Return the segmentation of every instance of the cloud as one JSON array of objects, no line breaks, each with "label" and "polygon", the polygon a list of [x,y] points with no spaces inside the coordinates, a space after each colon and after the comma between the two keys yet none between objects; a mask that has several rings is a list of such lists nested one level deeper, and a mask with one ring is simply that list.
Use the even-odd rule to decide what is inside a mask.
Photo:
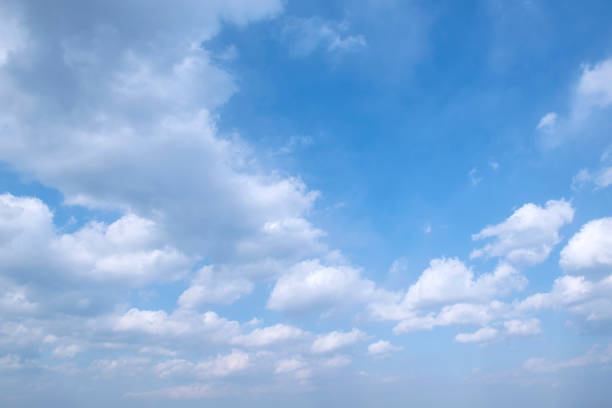
[{"label": "cloud", "polygon": [[503,324],[506,330],[509,335],[520,336],[530,336],[538,334],[541,332],[540,325],[540,320],[533,318],[525,320],[521,320],[515,319],[504,322]]},{"label": "cloud", "polygon": [[[416,312],[420,309],[452,303],[470,301],[482,302],[490,299],[495,296],[507,294],[513,291],[523,289],[528,281],[513,267],[504,263],[498,265],[493,273],[486,273],[476,277],[472,269],[456,258],[439,258],[431,261],[429,266],[410,287],[400,302],[374,301],[368,305],[371,314],[376,318],[388,320],[400,320],[407,319],[414,322]],[[426,321],[418,318],[419,326],[430,326]]]},{"label": "cloud", "polygon": [[56,347],[53,351],[53,355],[60,358],[71,358],[75,357],[78,353],[82,351],[82,347],[78,345],[74,344],[70,345],[68,345],[60,346]]},{"label": "cloud", "polygon": [[296,371],[305,368],[306,364],[302,361],[296,358],[292,358],[288,359],[284,359],[279,361],[276,366],[275,371],[276,374],[282,374]]},{"label": "cloud", "polygon": [[0,200],[0,265],[6,271],[29,269],[26,273],[31,274],[37,269],[43,269],[38,273],[55,268],[55,274],[71,275],[96,281],[117,280],[127,283],[140,284],[165,277],[170,279],[184,274],[191,262],[190,258],[171,247],[164,246],[162,233],[153,222],[130,214],[124,216],[110,224],[99,222],[91,222],[73,233],[65,234],[56,234],[51,212],[44,203],[37,199],[29,197],[16,197],[9,194],[2,194]]},{"label": "cloud", "polygon": [[232,350],[231,353],[224,355],[220,354],[205,361],[194,363],[189,361],[177,359],[165,361],[157,364],[154,369],[155,373],[162,378],[180,377],[197,378],[222,378],[246,370],[249,366],[250,359],[247,353],[237,350]]},{"label": "cloud", "polygon": [[478,171],[476,167],[472,168],[468,174],[472,185],[475,186],[477,186],[483,179],[483,178],[478,176],[477,173]]},{"label": "cloud", "polygon": [[328,53],[339,53],[352,52],[368,46],[364,36],[360,34],[348,34],[349,26],[348,22],[344,21],[338,22],[324,20],[317,17],[305,18],[293,18],[287,19],[282,31],[282,35],[290,47],[291,54],[295,57],[306,57],[321,48]]},{"label": "cloud", "polygon": [[195,308],[207,304],[228,304],[251,292],[253,288],[253,284],[247,280],[238,277],[233,279],[225,277],[220,273],[215,274],[213,266],[205,266],[198,271],[189,288],[182,293],[178,299],[178,303],[181,307],[190,308]]},{"label": "cloud", "polygon": [[[228,100],[237,89],[234,78],[217,64],[202,45],[219,32],[222,21],[241,24],[274,16],[282,10],[282,2],[275,0],[256,2],[234,0],[225,2],[188,2],[178,9],[162,4],[148,9],[145,15],[136,3],[114,3],[110,5],[61,3],[54,6],[54,12],[43,18],[46,7],[34,2],[19,2],[19,10],[6,18],[17,21],[27,34],[27,44],[13,51],[0,70],[0,82],[10,103],[0,103],[0,159],[16,172],[60,191],[67,203],[120,212],[152,223],[165,234],[163,242],[177,253],[153,252],[110,257],[99,265],[111,274],[117,269],[138,271],[143,266],[168,262],[180,253],[208,259],[219,270],[260,277],[274,275],[307,256],[316,256],[327,249],[318,241],[324,233],[308,223],[306,217],[318,194],[309,190],[299,179],[263,170],[247,145],[236,135],[221,138],[216,127],[216,113],[210,113]],[[243,280],[239,290],[233,287],[233,298],[247,290]],[[191,302],[203,287],[196,282]]]},{"label": "cloud", "polygon": [[332,266],[323,265],[318,259],[299,262],[278,279],[271,293],[266,306],[272,310],[290,312],[296,312],[345,306],[356,303],[366,301],[382,294],[372,281],[362,278],[359,269],[344,265]]},{"label": "cloud", "polygon": [[549,373],[554,373],[562,370],[595,365],[603,365],[612,362],[612,344],[604,348],[599,345],[593,346],[586,354],[564,361],[552,362],[542,358],[532,358],[526,361],[523,365],[523,369],[529,372],[538,374]]},{"label": "cloud", "polygon": [[112,319],[112,329],[117,332],[135,333],[170,338],[191,338],[198,335],[201,341],[226,342],[240,334],[240,327],[239,323],[225,319],[210,311],[202,314],[189,311],[178,310],[170,314],[162,310],[155,311],[133,308]]},{"label": "cloud", "polygon": [[579,273],[595,271],[612,272],[612,217],[593,220],[583,225],[579,231],[570,239],[568,243],[561,252],[560,265],[567,273]]},{"label": "cloud", "polygon": [[496,329],[489,327],[485,327],[480,329],[473,333],[460,333],[455,336],[455,341],[459,343],[483,343],[491,341],[497,338],[499,333]]},{"label": "cloud", "polygon": [[573,220],[574,210],[569,202],[562,200],[549,200],[544,207],[530,203],[524,205],[513,213],[510,217],[500,224],[488,226],[478,233],[472,236],[473,241],[489,238],[495,238],[493,242],[473,251],[469,257],[473,259],[480,257],[501,257],[512,263],[533,265],[540,263],[547,259],[554,246],[560,242],[559,229]]},{"label": "cloud", "polygon": [[536,293],[519,302],[515,305],[516,309],[522,312],[546,309],[565,310],[579,319],[572,324],[578,324],[583,329],[596,329],[609,324],[612,320],[612,275],[597,281],[591,281],[582,276],[574,276],[566,275],[555,279],[551,291],[546,293]]},{"label": "cloud", "polygon": [[550,112],[543,116],[537,126],[536,129],[541,130],[545,132],[550,132],[554,131],[555,126],[557,122],[558,116],[555,112]]},{"label": "cloud", "polygon": [[394,352],[401,351],[403,347],[394,346],[389,342],[384,340],[380,340],[380,341],[373,343],[368,346],[368,354],[375,356],[383,356],[388,355]]},{"label": "cloud", "polygon": [[151,391],[137,392],[130,392],[123,395],[127,398],[145,399],[156,398],[166,398],[178,400],[183,399],[200,399],[218,396],[220,394],[209,384],[203,384],[201,385],[190,385],[171,387]]},{"label": "cloud", "polygon": [[24,27],[16,17],[9,14],[5,8],[0,11],[0,67],[7,62],[12,55],[22,49],[26,44],[27,39]]},{"label": "cloud", "polygon": [[367,335],[363,332],[355,328],[348,332],[333,331],[325,335],[318,336],[314,341],[311,348],[312,353],[317,354],[321,354],[333,352],[337,350],[354,344],[367,338]]},{"label": "cloud", "polygon": [[545,147],[552,148],[560,145],[566,141],[584,134],[584,129],[596,122],[598,114],[609,108],[612,104],[612,58],[608,58],[593,65],[583,64],[581,73],[569,104],[569,113],[565,116],[561,116],[554,112],[549,113],[542,117],[537,127]]},{"label": "cloud", "polygon": [[258,328],[247,334],[234,337],[232,343],[249,347],[263,347],[282,342],[292,341],[304,338],[308,334],[300,329],[291,326],[280,324],[275,324],[277,325],[262,328]]}]

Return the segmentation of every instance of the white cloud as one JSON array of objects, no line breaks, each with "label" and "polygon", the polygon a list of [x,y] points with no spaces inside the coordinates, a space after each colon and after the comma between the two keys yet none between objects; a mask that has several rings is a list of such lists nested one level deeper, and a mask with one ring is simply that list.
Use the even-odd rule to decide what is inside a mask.
[{"label": "white cloud", "polygon": [[174,279],[185,274],[193,260],[174,248],[163,244],[163,234],[154,222],[129,214],[122,217],[112,223],[90,222],[75,232],[62,234],[56,233],[51,212],[44,203],[37,199],[28,197],[17,197],[3,193],[0,197],[0,267],[5,270],[5,274],[13,279],[29,281],[33,273],[42,274],[52,272],[59,279],[70,277],[95,281],[118,281],[134,285],[141,285],[155,280]]},{"label": "white cloud", "polygon": [[57,357],[64,358],[71,358],[75,357],[78,353],[82,351],[82,347],[78,345],[74,344],[70,344],[72,345],[65,345],[56,347],[53,351],[53,355]]},{"label": "white cloud", "polygon": [[[49,6],[27,1],[19,3],[20,12],[6,18],[27,24],[28,40],[17,52],[24,64],[0,71],[0,79],[5,97],[0,105],[0,159],[16,171],[61,192],[66,202],[116,211],[154,224],[164,235],[163,246],[124,254],[118,249],[96,264],[98,275],[113,276],[131,273],[133,280],[143,283],[152,268],[185,272],[175,264],[183,254],[213,260],[216,270],[231,271],[235,275],[273,276],[306,256],[316,256],[327,249],[318,241],[324,234],[305,219],[317,196],[298,179],[263,170],[246,144],[236,135],[220,138],[212,110],[225,102],[238,89],[232,75],[217,65],[203,45],[220,31],[222,21],[241,24],[277,15],[282,9],[281,0],[204,2],[188,1],[181,9],[162,3],[149,8],[145,16],[137,4],[113,3],[98,13],[70,3],[56,5],[48,18],[41,18]],[[184,296],[185,303],[199,303],[204,298],[215,298],[196,281],[195,288]],[[240,287],[224,288],[214,292],[232,292],[225,300],[247,293],[245,281],[238,279]],[[92,248],[68,248],[76,243],[66,236],[65,249],[87,259]],[[72,19],[57,21],[57,16],[82,14],[77,27]],[[105,234],[104,227],[92,223],[90,234]],[[32,78],[47,85],[31,87]]]},{"label": "white cloud", "polygon": [[538,293],[528,297],[515,305],[516,309],[522,312],[544,309],[566,310],[579,320],[570,323],[579,325],[583,330],[602,327],[602,325],[609,325],[612,320],[612,275],[597,281],[591,281],[582,276],[574,276],[566,275],[556,279],[550,292],[546,293]]},{"label": "white cloud", "polygon": [[515,319],[507,321],[503,323],[505,329],[508,335],[519,336],[530,336],[538,334],[541,332],[539,319],[531,318],[532,319],[522,320]]},{"label": "white cloud", "polygon": [[159,399],[157,398],[181,399],[200,399],[218,396],[220,394],[209,384],[204,384],[200,385],[190,385],[171,387],[151,391],[137,392],[130,392],[125,394],[125,398],[135,398],[140,399],[144,398],[148,399],[152,398]]},{"label": "white cloud", "polygon": [[459,343],[485,343],[493,340],[497,338],[499,334],[498,330],[490,327],[485,327],[480,329],[473,333],[460,333],[455,336],[455,341]]},{"label": "white cloud", "polygon": [[542,358],[532,358],[526,361],[523,365],[523,369],[529,372],[539,374],[548,373],[552,373],[567,369],[595,365],[602,365],[612,362],[612,344],[604,348],[599,345],[593,346],[586,354],[564,361],[552,362]]},{"label": "white cloud", "polygon": [[600,189],[605,188],[612,185],[612,166],[608,167],[603,167],[594,173],[593,173],[586,169],[582,169],[573,177],[572,182],[572,188],[575,190],[587,184],[593,184],[595,187],[595,189]]},{"label": "white cloud", "polygon": [[478,176],[477,173],[478,172],[477,168],[472,168],[468,174],[472,185],[475,186],[477,186],[483,179],[483,178]]},{"label": "white cloud", "polygon": [[249,347],[265,347],[274,344],[283,342],[299,340],[307,336],[307,333],[300,329],[295,327],[282,324],[277,324],[267,327],[254,329],[254,330],[247,334],[237,336],[232,339],[232,343]]},{"label": "white cloud", "polygon": [[294,18],[288,19],[283,29],[283,35],[289,44],[291,53],[294,57],[305,57],[313,53],[318,49],[322,49],[329,53],[338,53],[354,51],[366,47],[367,43],[364,36],[359,34],[348,34],[349,25],[346,21],[336,22],[323,20],[317,17],[312,17],[306,19]]},{"label": "white cloud", "polygon": [[219,354],[204,361],[196,363],[180,359],[168,360],[157,364],[154,368],[154,372],[161,378],[181,377],[212,378],[222,378],[245,370],[249,367],[250,359],[247,353],[237,350],[232,350],[231,353],[225,355]]},{"label": "white cloud", "polygon": [[125,313],[114,318],[112,324],[112,329],[117,332],[129,332],[173,338],[200,336],[201,341],[227,342],[232,338],[240,334],[240,327],[239,323],[222,318],[215,313],[210,311],[202,314],[198,314],[194,312],[179,310],[169,315],[164,311],[160,310],[154,311],[133,308]]},{"label": "white cloud", "polygon": [[465,303],[458,303],[445,306],[437,313],[431,312],[424,314],[418,312],[414,312],[410,315],[405,316],[393,329],[394,334],[410,333],[414,331],[429,330],[439,326],[460,325],[484,325],[504,315],[508,308],[504,303],[497,301],[492,301],[487,304]]},{"label": "white cloud", "polygon": [[9,15],[4,7],[0,12],[0,67],[5,64],[12,54],[19,51],[25,47],[27,40],[27,34],[25,29],[18,19],[14,16]]},{"label": "white cloud", "polygon": [[368,354],[378,356],[387,355],[393,352],[401,351],[404,347],[394,346],[389,342],[384,340],[380,340],[380,341],[373,343],[368,346]]},{"label": "white cloud", "polygon": [[612,217],[607,217],[590,221],[582,226],[579,232],[575,234],[561,252],[560,265],[567,272],[584,272],[584,270],[601,270],[612,273]]},{"label": "white cloud", "polygon": [[555,112],[550,112],[543,116],[537,126],[537,129],[540,130],[547,132],[551,132],[554,131],[555,126],[557,122],[558,116]]},{"label": "white cloud", "polygon": [[354,303],[366,301],[382,294],[372,281],[362,278],[360,270],[349,266],[323,266],[318,259],[301,262],[292,267],[290,271],[278,279],[271,293],[266,306],[272,310],[292,312],[329,308],[336,306],[346,306]]},{"label": "white cloud", "polygon": [[588,115],[589,111],[595,108],[604,108],[612,105],[612,57],[594,65],[585,65],[578,84],[576,100],[574,108],[574,114],[580,117]]},{"label": "white cloud", "polygon": [[275,372],[277,374],[287,373],[296,371],[305,368],[306,364],[301,360],[294,357],[294,358],[280,360],[276,365]]},{"label": "white cloud", "polygon": [[597,122],[597,114],[612,106],[612,61],[612,57],[593,65],[583,64],[581,74],[575,87],[575,91],[568,105],[569,112],[566,116],[562,117],[553,112],[547,114],[540,121],[537,127],[545,147],[555,147],[572,138],[584,137],[585,130]]},{"label": "white cloud", "polygon": [[354,344],[367,338],[367,335],[363,332],[357,329],[354,329],[349,332],[345,332],[333,331],[325,335],[318,336],[314,341],[311,348],[312,353],[317,354],[329,353]]},{"label": "white cloud", "polygon": [[337,368],[346,366],[350,364],[351,364],[352,360],[350,356],[344,355],[337,355],[332,357],[324,359],[321,362],[324,367],[331,368]]},{"label": "white cloud", "polygon": [[473,240],[479,240],[489,238],[494,238],[493,242],[473,251],[470,256],[471,258],[486,257],[501,257],[513,263],[528,264],[535,264],[540,263],[547,259],[554,246],[560,242],[559,229],[573,220],[574,210],[569,202],[562,200],[549,200],[544,207],[529,203],[516,210],[510,217],[500,224],[488,226],[478,233],[472,236]]},{"label": "white cloud", "polygon": [[220,273],[215,274],[213,266],[205,266],[198,271],[195,278],[191,282],[190,287],[181,294],[178,300],[178,304],[182,307],[191,308],[195,308],[207,304],[228,304],[251,292],[253,288],[253,284],[249,281],[243,278],[226,278]]},{"label": "white cloud", "polygon": [[371,314],[376,318],[388,320],[404,320],[419,321],[418,326],[427,325],[425,320],[420,319],[415,320],[415,311],[423,308],[464,301],[473,301],[482,302],[498,295],[504,295],[516,290],[522,290],[528,281],[513,267],[504,263],[498,265],[493,273],[486,273],[476,277],[472,269],[456,258],[441,258],[432,260],[429,267],[423,272],[417,281],[408,290],[400,302],[375,301],[368,305]]},{"label": "white cloud", "polygon": [[23,368],[23,365],[20,360],[18,356],[9,354],[2,357],[0,357],[0,370],[12,370],[19,369]]}]

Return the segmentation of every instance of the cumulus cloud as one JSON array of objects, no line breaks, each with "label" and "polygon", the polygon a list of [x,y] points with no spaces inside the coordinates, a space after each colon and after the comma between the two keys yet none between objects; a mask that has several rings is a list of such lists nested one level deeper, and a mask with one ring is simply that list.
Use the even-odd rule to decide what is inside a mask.
[{"label": "cumulus cloud", "polygon": [[[372,302],[368,305],[370,312],[374,317],[387,320],[414,320],[415,312],[423,308],[465,301],[483,302],[497,295],[504,295],[516,290],[522,290],[528,281],[513,267],[504,263],[497,266],[493,273],[487,273],[476,276],[472,269],[456,258],[439,258],[431,261],[429,266],[408,290],[400,302],[388,302],[382,301]],[[425,324],[426,320],[417,319],[420,325]]]},{"label": "cumulus cloud", "polygon": [[[29,39],[23,47],[13,50],[0,71],[0,81],[11,103],[0,103],[0,159],[13,169],[60,191],[69,203],[114,210],[153,222],[166,233],[165,243],[180,252],[206,257],[221,269],[253,275],[274,275],[306,256],[317,255],[326,248],[318,241],[323,233],[308,222],[306,217],[317,196],[298,179],[262,170],[249,148],[238,136],[222,137],[216,129],[216,116],[210,112],[226,101],[237,89],[233,76],[214,63],[202,44],[219,32],[222,21],[241,24],[277,15],[283,4],[276,0],[253,2],[235,0],[226,2],[188,2],[179,9],[160,4],[143,12],[136,3],[74,4],[68,1],[54,5],[54,13],[45,13],[46,6],[33,2],[19,2],[18,12],[6,18],[19,22]],[[129,267],[137,272],[139,266],[166,261],[169,254],[162,252],[110,258],[100,266],[112,272],[117,268]],[[196,283],[191,300],[204,288]],[[35,78],[46,86],[29,86]],[[74,35],[78,27],[88,27]],[[240,293],[247,289],[242,281]]]},{"label": "cumulus cloud", "polygon": [[530,203],[524,205],[515,211],[510,217],[500,224],[488,226],[478,233],[472,236],[473,240],[493,238],[493,242],[473,251],[470,256],[471,258],[486,257],[501,257],[512,263],[523,264],[538,264],[547,259],[554,246],[560,242],[561,238],[559,232],[562,227],[573,220],[574,210],[569,202],[562,200],[549,200],[544,207]]},{"label": "cumulus cloud", "polygon": [[377,289],[375,283],[362,277],[360,270],[347,265],[329,266],[323,265],[319,259],[299,262],[278,279],[271,293],[266,306],[272,310],[291,312],[298,312],[316,309],[331,308],[335,306],[348,305],[352,303],[363,302],[378,296],[384,296],[384,293]]},{"label": "cumulus cloud", "polygon": [[570,239],[568,243],[561,252],[560,265],[567,273],[582,273],[595,270],[610,273],[612,272],[612,217],[607,217],[590,221],[583,225],[579,231]]},{"label": "cumulus cloud", "polygon": [[304,338],[308,334],[298,328],[282,324],[275,324],[277,325],[255,329],[247,334],[237,336],[232,341],[233,343],[249,347],[263,347],[282,342]]},{"label": "cumulus cloud", "polygon": [[519,311],[524,312],[545,309],[566,310],[577,319],[574,323],[585,329],[597,329],[604,325],[609,326],[612,319],[612,275],[597,281],[591,281],[582,276],[574,276],[566,275],[556,279],[550,292],[534,294],[519,302],[515,306]]},{"label": "cumulus cloud", "polygon": [[306,365],[302,360],[295,358],[291,358],[289,359],[285,359],[281,360],[276,364],[275,373],[280,374],[287,373],[303,369]]},{"label": "cumulus cloud", "polygon": [[225,377],[243,371],[249,367],[249,354],[238,350],[232,350],[229,354],[212,357],[205,361],[194,363],[194,362],[178,359],[170,360],[159,363],[155,366],[154,371],[159,377],[166,378],[173,377],[220,378]]},{"label": "cumulus cloud", "polygon": [[508,335],[519,336],[529,336],[538,334],[541,332],[539,319],[531,318],[532,319],[522,320],[515,319],[507,321],[503,323],[505,329]]},{"label": "cumulus cloud", "polygon": [[54,268],[60,272],[94,280],[121,280],[127,282],[141,283],[165,277],[170,278],[185,272],[191,262],[190,258],[171,247],[163,246],[161,233],[153,222],[130,214],[124,216],[110,224],[99,222],[91,222],[73,233],[59,235],[55,230],[51,212],[46,205],[37,199],[29,197],[17,197],[4,193],[0,198],[0,265],[10,275],[12,269],[22,270],[27,267],[42,268],[40,272]]},{"label": "cumulus cloud", "polygon": [[401,351],[404,347],[395,346],[389,342],[384,340],[380,340],[380,341],[373,343],[368,346],[368,354],[375,356],[383,356],[388,355],[394,352]]},{"label": "cumulus cloud", "polygon": [[249,281],[243,278],[237,277],[236,278],[226,277],[219,273],[215,274],[213,266],[205,266],[198,271],[189,288],[182,293],[178,299],[178,303],[181,307],[194,308],[207,304],[228,304],[251,292],[253,288],[253,284]]},{"label": "cumulus cloud", "polygon": [[321,354],[333,352],[337,350],[354,344],[367,338],[367,334],[357,329],[353,329],[349,332],[333,331],[327,334],[318,336],[312,344],[311,351],[315,354]]},{"label": "cumulus cloud", "polygon": [[495,329],[490,327],[485,327],[480,329],[473,333],[460,333],[455,336],[455,341],[459,343],[481,343],[488,342],[493,340],[497,337],[499,332]]}]

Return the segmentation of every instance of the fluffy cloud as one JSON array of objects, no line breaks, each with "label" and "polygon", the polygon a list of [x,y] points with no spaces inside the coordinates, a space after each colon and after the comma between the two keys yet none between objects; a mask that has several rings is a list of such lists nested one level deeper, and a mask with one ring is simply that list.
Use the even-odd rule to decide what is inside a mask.
[{"label": "fluffy cloud", "polygon": [[[389,303],[384,301],[372,302],[368,305],[370,312],[374,317],[387,320],[400,320],[404,319],[414,321],[415,311],[423,308],[465,301],[483,302],[497,295],[504,295],[516,290],[522,290],[528,281],[513,267],[503,263],[497,266],[493,273],[486,273],[476,277],[472,269],[456,258],[439,258],[431,261],[429,266],[408,290],[400,302]],[[418,319],[420,327],[425,321]]]},{"label": "fluffy cloud", "polygon": [[281,276],[277,281],[266,304],[269,309],[280,311],[297,312],[313,309],[321,309],[336,306],[341,302],[345,305],[358,302],[363,302],[385,294],[378,290],[372,281],[362,278],[360,270],[349,266],[323,266],[318,259],[299,262],[287,273]]},{"label": "fluffy cloud", "polygon": [[249,347],[263,347],[278,343],[304,338],[308,334],[300,329],[291,326],[280,324],[275,324],[277,325],[262,328],[258,328],[247,334],[235,337],[232,341],[233,343]]},{"label": "fluffy cloud", "polygon": [[166,378],[178,376],[180,377],[213,378],[226,377],[238,372],[243,371],[249,367],[249,354],[238,350],[232,350],[232,352],[225,355],[218,355],[202,362],[194,363],[189,361],[176,359],[163,362],[156,365],[154,369],[155,373],[162,378]]},{"label": "fluffy cloud", "polygon": [[333,331],[325,335],[318,336],[314,341],[311,348],[312,353],[317,354],[329,353],[354,344],[367,338],[367,335],[363,332],[357,329],[354,329],[349,332],[345,332]]},{"label": "fluffy cloud", "polygon": [[[16,21],[28,41],[21,47],[12,47],[0,69],[0,83],[11,103],[0,102],[0,159],[13,169],[60,191],[67,202],[97,208],[117,210],[152,222],[165,232],[167,244],[180,252],[205,257],[221,269],[253,275],[274,275],[306,256],[317,255],[326,248],[318,241],[323,232],[313,227],[305,218],[317,196],[298,179],[262,170],[246,145],[236,136],[220,137],[211,111],[227,100],[238,89],[231,75],[216,65],[202,44],[219,32],[222,21],[241,24],[277,15],[283,4],[276,0],[257,2],[235,0],[226,2],[187,2],[180,9],[166,5],[151,6],[144,14],[136,3],[81,4],[65,1],[54,5],[52,14],[35,2],[20,2],[5,20]],[[118,268],[138,271],[138,267],[168,261],[169,254],[162,252],[110,258],[99,266],[111,274]],[[198,303],[195,298],[210,297],[196,281],[193,290],[185,295],[185,303]],[[231,287],[232,298],[247,287],[241,281],[240,290]],[[34,80],[46,86],[31,86]]]},{"label": "fluffy cloud", "polygon": [[[73,233],[58,233],[53,223],[53,215],[46,205],[37,199],[29,197],[17,197],[4,193],[0,198],[0,268],[5,277],[31,285],[49,278],[59,281],[70,280],[74,286],[77,281],[104,282],[116,282],[136,286],[159,280],[171,280],[185,275],[194,260],[164,242],[164,234],[153,221],[128,214],[109,224],[101,222],[90,222]],[[24,290],[17,287],[11,292],[4,294],[5,302],[20,303],[22,308],[29,305]]]},{"label": "fluffy cloud", "polygon": [[593,220],[583,225],[580,230],[569,241],[561,253],[560,266],[567,272],[582,272],[585,270],[600,270],[612,272],[612,217]]},{"label": "fluffy cloud", "polygon": [[205,266],[198,271],[189,288],[182,293],[178,299],[178,303],[181,307],[192,308],[198,307],[207,304],[231,303],[252,291],[253,284],[247,280],[239,277],[232,279],[223,277],[220,273],[215,274],[213,266]]},{"label": "fluffy cloud", "polygon": [[284,359],[279,361],[276,366],[275,371],[276,374],[281,374],[296,371],[302,369],[307,365],[301,360],[296,358],[291,358],[289,359]]},{"label": "fluffy cloud", "polygon": [[240,327],[239,323],[220,317],[215,312],[207,312],[203,314],[198,314],[194,312],[178,310],[169,315],[163,310],[152,311],[133,308],[125,313],[114,318],[112,324],[113,330],[117,332],[139,333],[163,337],[175,338],[200,336],[201,341],[227,342],[231,338],[240,334]]},{"label": "fluffy cloud", "polygon": [[404,348],[395,346],[389,342],[384,340],[380,340],[380,341],[373,343],[368,346],[368,354],[375,356],[384,356],[394,352],[400,351]]},{"label": "fluffy cloud", "polygon": [[503,323],[505,329],[508,334],[514,336],[529,336],[538,334],[541,332],[540,325],[540,321],[535,318],[525,320],[521,320],[515,319],[507,321]]},{"label": "fluffy cloud", "polygon": [[498,335],[498,330],[490,327],[485,327],[480,329],[473,333],[461,333],[455,336],[455,341],[459,343],[482,343],[490,341],[495,339]]},{"label": "fluffy cloud", "polygon": [[507,219],[499,224],[486,227],[480,232],[472,236],[473,240],[479,240],[493,237],[495,241],[475,250],[471,253],[471,258],[486,257],[502,257],[513,263],[532,264],[537,264],[547,259],[554,246],[560,242],[559,229],[573,220],[574,210],[569,202],[562,200],[550,200],[543,207],[530,203],[524,205],[518,209]]},{"label": "fluffy cloud", "polygon": [[516,309],[522,312],[544,309],[566,310],[578,319],[575,323],[584,328],[598,328],[604,325],[609,325],[612,320],[612,275],[597,281],[591,281],[582,276],[571,276],[567,275],[556,279],[550,292],[546,293],[538,293],[528,297],[515,305]]}]

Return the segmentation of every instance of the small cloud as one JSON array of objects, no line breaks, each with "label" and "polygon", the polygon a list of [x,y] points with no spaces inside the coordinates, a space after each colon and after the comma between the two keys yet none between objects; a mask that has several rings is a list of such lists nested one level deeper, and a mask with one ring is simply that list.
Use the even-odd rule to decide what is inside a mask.
[{"label": "small cloud", "polygon": [[372,356],[388,356],[390,353],[400,351],[404,348],[392,345],[389,341],[381,340],[380,341],[373,343],[368,346],[368,354]]},{"label": "small cloud", "polygon": [[535,129],[547,132],[552,132],[557,122],[558,116],[555,112],[550,112],[543,116]]},{"label": "small cloud", "polygon": [[430,224],[428,223],[426,223],[423,228],[424,235],[425,234],[430,234],[432,232],[432,228]]},{"label": "small cloud", "polygon": [[477,186],[483,179],[482,177],[477,176],[477,168],[475,167],[476,168],[472,168],[468,174],[471,182],[473,186]]},{"label": "small cloud", "polygon": [[495,171],[497,171],[499,167],[499,163],[494,161],[490,161],[489,164],[490,167]]},{"label": "small cloud", "polygon": [[306,57],[320,49],[330,53],[341,53],[352,52],[365,47],[367,43],[364,36],[360,34],[349,34],[349,24],[345,21],[338,22],[321,19],[317,17],[305,18],[307,19],[295,18],[288,19],[283,29],[283,36],[285,40],[290,46],[290,51],[293,57]]}]

